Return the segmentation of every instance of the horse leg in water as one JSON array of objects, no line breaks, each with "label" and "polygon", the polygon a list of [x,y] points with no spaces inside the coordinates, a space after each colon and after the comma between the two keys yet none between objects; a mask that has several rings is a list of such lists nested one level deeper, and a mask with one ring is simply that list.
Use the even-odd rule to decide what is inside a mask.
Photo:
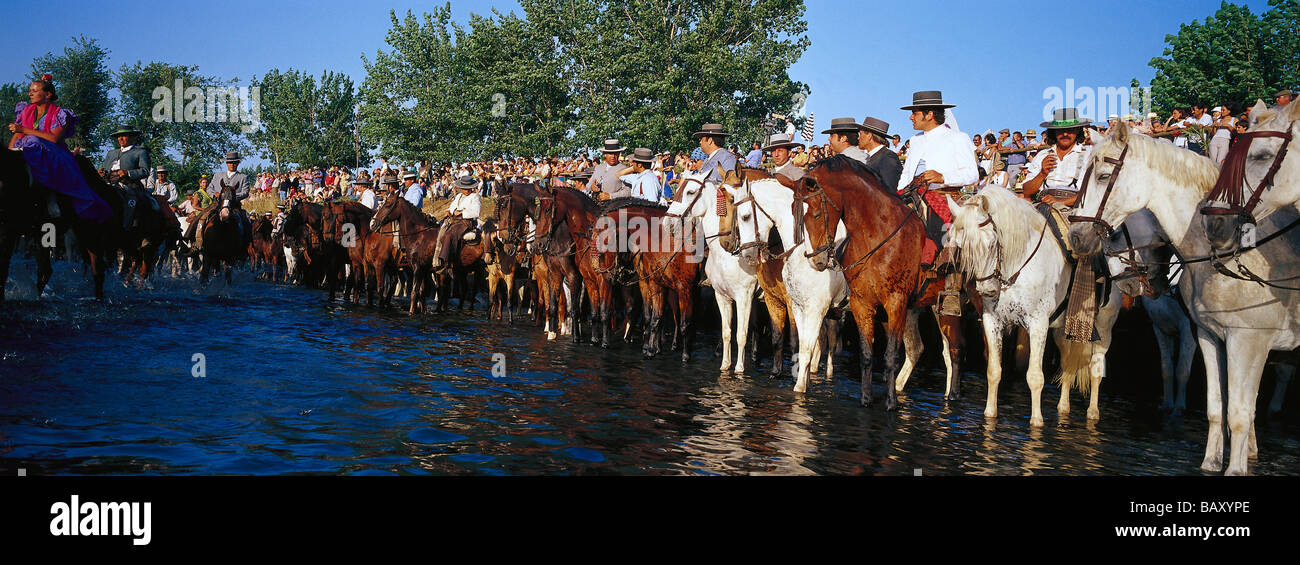
[{"label": "horse leg in water", "polygon": [[982,324],[986,346],[987,365],[986,372],[987,383],[985,418],[996,418],[998,414],[997,401],[998,386],[1000,382],[1002,373],[1003,331],[1002,323],[993,312],[986,312],[982,317]]},{"label": "horse leg in water", "polygon": [[653,358],[659,352],[660,326],[663,304],[663,292],[654,283],[643,279],[639,283],[643,299],[643,358]]},{"label": "horse leg in water", "polygon": [[[52,250],[43,246],[38,246],[34,253],[37,264],[37,292],[36,297],[39,298],[50,279],[52,275]],[[0,278],[0,286],[4,285],[4,278]]]},{"label": "horse leg in water", "polygon": [[[859,366],[861,378],[860,391],[860,405],[865,406],[871,405],[872,372],[874,337],[874,316],[877,306],[875,300],[854,294],[850,294],[850,307],[859,330],[859,343],[860,347]],[[812,334],[811,342],[816,343],[821,319],[814,325],[809,325],[806,329],[806,333]],[[813,355],[804,356],[804,340],[801,340],[800,355],[801,363],[810,363],[817,358]],[[891,389],[888,394],[891,398],[897,393]]]},{"label": "horse leg in water", "polygon": [[1260,330],[1252,328],[1229,328],[1225,347],[1229,353],[1228,376],[1228,422],[1230,433],[1230,458],[1226,475],[1246,475],[1248,470],[1247,459],[1255,449],[1255,432],[1254,428],[1255,410],[1262,371],[1266,361],[1274,330]]},{"label": "horse leg in water", "polygon": [[[962,341],[961,326],[962,316],[949,316],[941,315],[937,306],[933,310],[940,332],[943,347],[942,352],[947,373],[947,387],[945,395],[945,400],[954,401],[960,399],[960,380],[959,355]],[[923,347],[919,339],[916,347]]]},{"label": "horse leg in water", "polygon": [[18,237],[17,232],[0,226],[0,303],[3,303],[5,296],[5,289],[12,256]]},{"label": "horse leg in water", "polygon": [[919,312],[914,308],[908,312],[902,337],[904,345],[905,360],[896,379],[895,386],[897,392],[902,392],[916,366],[917,362],[924,350],[924,345],[921,338],[918,326]]},{"label": "horse leg in water", "polygon": [[[693,324],[694,318],[691,281],[679,279],[677,293],[677,301],[676,305],[678,333],[680,337],[681,355],[683,364],[689,362],[693,343],[693,335],[694,329]],[[743,361],[745,340],[743,337],[737,347],[737,354],[740,358],[738,365],[739,370],[743,373]],[[738,306],[738,310],[743,310],[742,315],[747,316],[751,307],[747,304],[742,306]]]},{"label": "horse leg in water", "polygon": [[789,313],[785,305],[765,292],[764,296],[771,324],[771,342],[773,353],[773,359],[770,373],[770,377],[779,377],[784,368],[784,353],[783,348],[785,336],[785,330],[789,317]]}]

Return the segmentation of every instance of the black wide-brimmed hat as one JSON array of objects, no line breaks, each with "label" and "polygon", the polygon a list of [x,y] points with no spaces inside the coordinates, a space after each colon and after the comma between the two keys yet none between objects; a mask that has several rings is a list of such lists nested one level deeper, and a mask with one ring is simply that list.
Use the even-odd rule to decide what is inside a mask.
[{"label": "black wide-brimmed hat", "polygon": [[703,136],[718,137],[726,137],[731,135],[724,130],[723,124],[711,123],[703,126],[700,131],[694,133],[692,137],[698,139]]},{"label": "black wide-brimmed hat", "polygon": [[369,187],[373,184],[369,179],[361,179],[357,180],[353,180],[352,184],[355,186],[362,186]]},{"label": "black wide-brimmed hat", "polygon": [[465,190],[473,190],[478,188],[478,181],[474,177],[466,175],[459,178],[455,181],[455,186],[460,189]]},{"label": "black wide-brimmed hat", "polygon": [[1091,120],[1086,118],[1080,118],[1076,108],[1061,108],[1053,111],[1053,120],[1041,123],[1040,127],[1050,130],[1055,129],[1071,129],[1085,126],[1091,123]]},{"label": "black wide-brimmed hat", "polygon": [[242,161],[242,156],[236,151],[226,152],[225,159],[226,163],[234,162],[238,162]]},{"label": "black wide-brimmed hat", "polygon": [[862,123],[860,124],[862,129],[882,136],[887,138],[891,135],[888,132],[889,124],[879,119],[872,117],[866,117]]},{"label": "black wide-brimmed hat", "polygon": [[409,179],[416,179],[418,176],[416,172],[412,171],[406,171],[402,176],[402,180]]},{"label": "black wide-brimmed hat", "polygon": [[395,175],[388,175],[382,178],[381,185],[396,185],[400,183],[398,179]]},{"label": "black wide-brimmed hat", "polygon": [[632,153],[631,160],[634,161],[649,164],[653,162],[655,155],[649,148],[638,148]]},{"label": "black wide-brimmed hat", "polygon": [[584,181],[589,180],[592,174],[591,169],[586,169],[567,175],[568,180],[573,181]]},{"label": "black wide-brimmed hat", "polygon": [[902,110],[914,110],[924,108],[952,108],[956,105],[944,103],[941,91],[918,91],[913,94],[913,101],[911,105],[901,107]]},{"label": "black wide-brimmed hat", "polygon": [[604,139],[604,146],[602,150],[603,153],[621,153],[627,149],[621,145],[618,139]]},{"label": "black wide-brimmed hat", "polygon": [[793,134],[775,133],[768,137],[766,145],[760,149],[763,151],[770,151],[778,148],[803,147],[803,144],[792,140]]},{"label": "black wide-brimmed hat", "polygon": [[823,134],[827,134],[841,132],[855,132],[863,128],[856,122],[854,118],[850,117],[841,117],[832,119],[830,128],[821,132]]},{"label": "black wide-brimmed hat", "polygon": [[139,136],[143,133],[139,130],[129,126],[122,126],[109,136],[114,138],[125,135]]}]

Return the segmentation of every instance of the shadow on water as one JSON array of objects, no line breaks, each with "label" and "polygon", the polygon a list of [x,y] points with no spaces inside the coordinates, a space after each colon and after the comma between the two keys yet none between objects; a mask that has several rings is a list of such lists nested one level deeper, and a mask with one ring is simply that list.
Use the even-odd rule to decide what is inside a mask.
[{"label": "shadow on water", "polygon": [[[157,277],[145,291],[126,290],[111,276],[104,304],[87,300],[89,285],[63,262],[46,294],[37,302],[18,262],[0,320],[0,474],[24,467],[29,474],[726,474],[964,474],[1007,475],[1198,474],[1206,427],[1203,412],[1174,417],[1159,414],[1150,398],[1102,393],[1102,421],[1086,423],[1084,400],[1076,395],[1068,418],[1055,418],[1056,387],[1044,390],[1045,428],[1028,426],[1028,394],[1021,375],[1004,378],[996,423],[982,417],[985,384],[981,375],[966,373],[962,401],[944,402],[942,374],[926,371],[913,378],[896,414],[858,406],[854,357],[847,353],[837,358],[836,378],[815,377],[806,396],[791,393],[791,377],[766,377],[766,361],[745,375],[719,375],[712,352],[718,334],[702,331],[692,362],[683,366],[675,354],[644,362],[637,347],[625,345],[606,350],[546,339],[528,323],[490,323],[482,310],[419,317],[326,301],[321,292],[254,281],[246,271],[232,284],[200,288],[194,277]],[[1258,474],[1294,474],[1300,467],[1300,447],[1293,422],[1260,420]],[[504,376],[493,376],[494,354],[504,354]],[[874,394],[883,399],[883,385],[877,376]]]}]

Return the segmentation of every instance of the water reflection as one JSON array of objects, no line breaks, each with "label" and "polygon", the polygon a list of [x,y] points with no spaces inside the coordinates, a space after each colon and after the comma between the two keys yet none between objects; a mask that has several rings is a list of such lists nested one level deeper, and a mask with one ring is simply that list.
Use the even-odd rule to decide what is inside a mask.
[{"label": "water reflection", "polygon": [[[487,321],[482,311],[419,316],[326,302],[320,292],[250,281],[244,274],[231,286],[198,287],[192,277],[159,277],[146,292],[125,291],[110,277],[107,302],[85,301],[84,277],[62,263],[42,300],[7,301],[0,315],[0,475],[22,466],[32,474],[72,473],[251,474],[317,473],[380,474],[870,474],[909,475],[919,468],[926,474],[1197,474],[1205,433],[1203,414],[1164,418],[1148,399],[1111,395],[1103,383],[1101,422],[1087,422],[1082,410],[1037,430],[1027,423],[1028,392],[1023,380],[1008,374],[1000,391],[1001,419],[983,418],[984,379],[967,373],[964,399],[945,402],[942,370],[918,370],[895,414],[858,406],[853,354],[840,355],[835,378],[817,377],[806,395],[794,395],[789,378],[772,379],[760,370],[747,375],[719,376],[712,353],[717,332],[701,331],[693,361],[683,367],[676,356],[644,361],[635,345],[606,350],[546,339],[526,321],[512,325]],[[1283,421],[1259,425],[1257,474],[1294,474],[1300,467],[1296,425]],[[191,354],[206,354],[207,378],[191,377]],[[506,375],[492,375],[493,354],[505,355]],[[873,394],[883,400],[885,387],[878,376]]]}]

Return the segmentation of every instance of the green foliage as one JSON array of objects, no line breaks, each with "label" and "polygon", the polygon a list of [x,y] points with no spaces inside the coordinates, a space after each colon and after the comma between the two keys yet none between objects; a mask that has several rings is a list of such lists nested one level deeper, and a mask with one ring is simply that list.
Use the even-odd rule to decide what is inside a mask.
[{"label": "green foliage", "polygon": [[170,96],[183,96],[173,92],[177,80],[181,80],[184,87],[225,88],[235,84],[215,77],[200,74],[197,66],[174,65],[155,61],[147,64],[122,65],[117,74],[119,97],[112,116],[112,122],[104,125],[105,136],[120,125],[130,125],[142,131],[141,142],[150,149],[152,163],[156,166],[163,165],[169,169],[169,177],[182,189],[197,187],[198,175],[212,173],[221,165],[225,152],[244,150],[239,124],[227,122],[182,121],[180,114],[164,115],[160,105],[175,104],[175,99],[161,97],[162,89],[168,90]]},{"label": "green foliage", "polygon": [[1246,108],[1260,98],[1272,103],[1272,94],[1280,88],[1294,86],[1300,77],[1300,52],[1295,49],[1295,39],[1300,31],[1300,0],[1270,0],[1270,8],[1262,17],[1252,14],[1247,7],[1223,2],[1219,10],[1202,23],[1195,20],[1181,26],[1177,35],[1167,35],[1163,56],[1152,59],[1150,65],[1158,71],[1152,82],[1153,104],[1163,116],[1175,107],[1186,107],[1198,102],[1209,106],[1236,103]]},{"label": "green foliage", "polygon": [[19,83],[5,83],[0,86],[0,110],[3,110],[6,119],[11,121],[15,117],[10,114],[19,102],[28,101],[28,90],[30,83],[17,82]]},{"label": "green foliage", "polygon": [[353,81],[345,75],[328,71],[321,74],[319,83],[310,74],[292,69],[283,72],[273,68],[259,80],[255,79],[253,85],[261,88],[261,126],[247,137],[263,156],[273,161],[278,169],[288,164],[300,166],[358,165],[358,154],[361,166],[369,164],[369,154],[373,147],[365,141],[365,136],[358,140],[355,135],[357,97]]},{"label": "green foliage", "polygon": [[383,141],[380,152],[404,163],[426,158],[438,161],[482,159],[497,155],[537,156],[568,153],[599,146],[602,138],[619,137],[626,145],[678,150],[695,145],[690,135],[706,122],[723,122],[740,142],[760,139],[762,119],[770,112],[793,113],[808,93],[808,87],[789,78],[787,70],[809,45],[802,0],[719,0],[707,4],[648,0],[523,0],[526,18],[494,11],[491,17],[472,16],[466,29],[451,21],[450,6],[441,7],[419,19],[409,13],[400,21],[394,13],[386,41],[392,50],[362,58],[368,73],[360,91],[363,134]]},{"label": "green foliage", "polygon": [[[111,110],[111,101],[108,94],[112,84],[112,75],[105,65],[109,52],[100,47],[97,40],[80,36],[72,39],[72,45],[65,47],[62,55],[48,53],[33,60],[29,79],[36,80],[46,73],[53,74],[53,81],[58,98],[55,104],[68,109],[77,117],[77,132],[69,136],[67,142],[71,148],[79,146],[94,154],[107,140],[101,126]],[[25,92],[30,83],[21,85]]]}]

